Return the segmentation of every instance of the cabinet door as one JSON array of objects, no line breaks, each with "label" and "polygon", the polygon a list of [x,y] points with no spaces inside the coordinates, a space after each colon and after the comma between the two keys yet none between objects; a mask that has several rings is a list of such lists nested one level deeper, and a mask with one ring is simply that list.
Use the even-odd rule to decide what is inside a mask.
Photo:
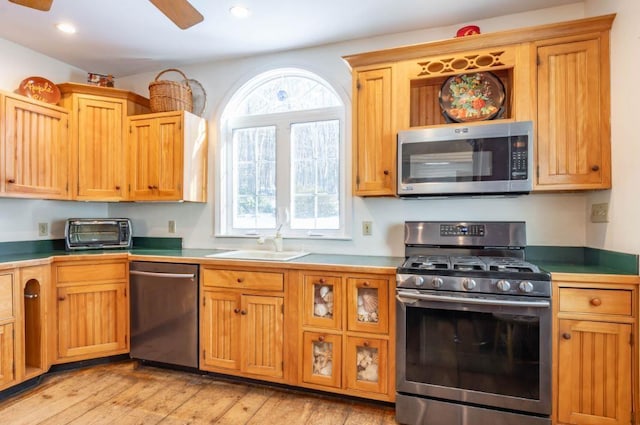
[{"label": "cabinet door", "polygon": [[387,358],[388,344],[386,340],[381,340],[372,338],[348,337],[347,341],[345,365],[346,377],[346,384],[349,389],[385,394],[387,391]]},{"label": "cabinet door", "polygon": [[342,346],[342,336],[338,334],[334,334],[311,332],[304,332],[303,337],[303,381],[307,383],[315,384],[337,388],[341,388]]},{"label": "cabinet door", "polygon": [[183,139],[181,115],[169,116],[130,120],[129,133],[130,157],[130,198],[137,200],[182,200],[183,164]]},{"label": "cabinet door", "polygon": [[241,343],[240,334],[240,295],[233,293],[228,293],[212,291],[203,291],[203,304],[200,321],[201,331],[202,362],[201,367],[205,370],[212,367],[216,367],[236,370],[240,370],[240,347]]},{"label": "cabinet door", "polygon": [[55,109],[8,96],[4,96],[3,138],[4,142],[2,157],[4,172],[4,180],[0,186],[4,188],[5,194],[9,196],[55,199],[67,199],[69,195],[69,161],[68,114]]},{"label": "cabinet door", "polygon": [[632,391],[631,380],[631,338],[632,326],[628,324],[569,320],[559,320],[558,383],[558,422],[572,424],[625,425],[630,423],[632,407],[631,396]]},{"label": "cabinet door", "polygon": [[11,324],[0,325],[0,390],[10,384],[15,380],[14,359],[14,323],[9,323]]},{"label": "cabinet door", "polygon": [[564,190],[609,188],[611,183],[610,156],[608,51],[601,51],[609,48],[599,39],[586,40],[538,47],[538,111],[537,134],[537,158],[538,174],[536,190]]},{"label": "cabinet door", "polygon": [[126,108],[124,100],[102,98],[89,96],[79,96],[76,127],[77,137],[77,191],[76,198],[80,200],[119,200],[124,198],[126,178],[125,168],[126,160],[126,152],[124,152],[124,112]]},{"label": "cabinet door", "polygon": [[392,68],[385,68],[362,71],[355,73],[354,102],[354,123],[355,139],[353,158],[355,162],[354,173],[354,194],[360,196],[395,196],[396,172],[396,136],[393,128],[392,89]]},{"label": "cabinet door", "polygon": [[242,299],[241,311],[242,321],[242,371],[251,374],[275,377],[283,377],[283,298],[279,297],[244,295]]},{"label": "cabinet door", "polygon": [[112,283],[110,284],[83,285],[64,287],[58,287],[58,352],[59,358],[82,356],[87,358],[115,354],[128,351],[127,336],[128,322],[126,290],[126,283]]},{"label": "cabinet door", "polygon": [[304,302],[303,311],[304,325],[340,330],[342,325],[342,292],[341,278],[333,276],[313,275],[305,275],[303,278],[303,294]]},{"label": "cabinet door", "polygon": [[358,331],[371,332],[385,334],[388,332],[388,304],[389,282],[385,279],[353,278],[349,278],[347,282],[347,318],[349,331]]},{"label": "cabinet door", "polygon": [[15,290],[14,275],[13,271],[4,271],[0,273],[0,321],[9,320],[15,318],[15,304],[14,298]]}]

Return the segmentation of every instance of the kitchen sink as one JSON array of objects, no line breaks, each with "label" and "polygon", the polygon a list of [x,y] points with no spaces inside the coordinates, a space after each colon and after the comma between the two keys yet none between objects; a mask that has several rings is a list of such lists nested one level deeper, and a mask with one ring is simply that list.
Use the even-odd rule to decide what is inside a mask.
[{"label": "kitchen sink", "polygon": [[262,250],[233,250],[235,251],[230,251],[206,255],[206,257],[236,259],[256,260],[277,261],[287,261],[310,254],[308,252],[294,251],[279,251],[281,252]]}]

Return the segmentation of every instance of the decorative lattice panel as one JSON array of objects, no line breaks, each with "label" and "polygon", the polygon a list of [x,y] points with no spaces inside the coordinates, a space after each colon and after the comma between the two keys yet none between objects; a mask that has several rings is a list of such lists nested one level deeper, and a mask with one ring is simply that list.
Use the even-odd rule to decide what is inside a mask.
[{"label": "decorative lattice panel", "polygon": [[435,58],[430,58],[426,60],[417,62],[420,69],[416,77],[427,77],[443,75],[463,73],[478,70],[504,69],[506,67],[513,66],[513,55],[509,52],[505,50],[489,51],[480,53],[464,54]]}]

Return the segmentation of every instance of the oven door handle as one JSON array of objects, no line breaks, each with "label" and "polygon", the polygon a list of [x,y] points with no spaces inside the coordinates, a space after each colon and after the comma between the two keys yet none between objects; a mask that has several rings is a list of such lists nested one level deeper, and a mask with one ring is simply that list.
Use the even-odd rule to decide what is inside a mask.
[{"label": "oven door handle", "polygon": [[550,308],[550,302],[545,300],[533,301],[513,301],[478,298],[471,298],[440,295],[434,295],[421,293],[417,293],[398,290],[396,297],[399,302],[414,304],[415,302],[423,300],[430,301],[453,302],[465,304],[487,305],[521,307]]}]

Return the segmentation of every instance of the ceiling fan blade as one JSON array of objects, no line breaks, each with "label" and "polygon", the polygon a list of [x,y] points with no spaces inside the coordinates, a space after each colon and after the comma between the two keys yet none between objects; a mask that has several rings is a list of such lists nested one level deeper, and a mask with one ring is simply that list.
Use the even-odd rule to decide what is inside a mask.
[{"label": "ceiling fan blade", "polygon": [[186,29],[204,20],[204,17],[186,0],[149,0],[155,6],[181,29]]},{"label": "ceiling fan blade", "polygon": [[43,11],[49,11],[52,6],[53,0],[9,0],[10,2],[31,8]]}]

